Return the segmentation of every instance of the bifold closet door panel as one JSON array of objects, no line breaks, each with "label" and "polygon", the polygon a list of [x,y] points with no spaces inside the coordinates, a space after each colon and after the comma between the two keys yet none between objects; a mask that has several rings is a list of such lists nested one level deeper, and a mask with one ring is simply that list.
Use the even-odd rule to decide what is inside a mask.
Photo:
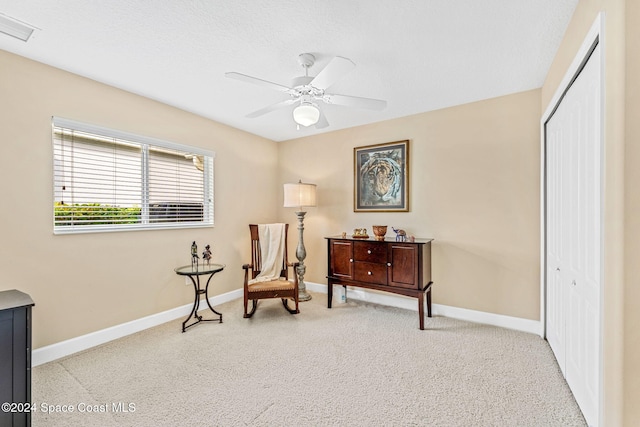
[{"label": "bifold closet door panel", "polygon": [[602,165],[600,47],[596,46],[592,54],[546,125],[546,294],[547,338],[569,385],[587,420],[591,423],[598,420],[600,361],[600,306],[602,279],[601,211],[602,201]]}]

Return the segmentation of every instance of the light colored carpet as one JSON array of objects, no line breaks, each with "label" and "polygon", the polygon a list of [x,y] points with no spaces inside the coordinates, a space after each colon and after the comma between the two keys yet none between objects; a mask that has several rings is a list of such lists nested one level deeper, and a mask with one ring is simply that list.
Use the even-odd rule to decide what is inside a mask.
[{"label": "light colored carpet", "polygon": [[[426,319],[424,332],[419,330],[416,312],[353,301],[326,309],[326,295],[314,293],[312,301],[301,303],[301,314],[289,315],[278,300],[262,301],[252,320],[242,319],[242,300],[237,300],[215,307],[224,314],[224,323],[201,323],[182,333],[180,319],[35,368],[33,372],[33,400],[38,411],[33,414],[34,427],[81,426],[268,426],[319,425],[522,426],[582,426],[586,425],[546,341],[535,335],[441,317]],[[72,405],[74,412],[42,412],[43,405]],[[107,412],[86,412],[90,409]]]}]

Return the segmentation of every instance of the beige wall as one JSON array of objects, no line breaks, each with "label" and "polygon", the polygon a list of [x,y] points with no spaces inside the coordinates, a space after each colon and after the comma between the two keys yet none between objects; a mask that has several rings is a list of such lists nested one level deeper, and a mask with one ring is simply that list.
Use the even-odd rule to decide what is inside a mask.
[{"label": "beige wall", "polygon": [[626,4],[626,83],[625,92],[626,96],[625,113],[626,122],[625,145],[625,273],[624,337],[625,347],[624,355],[625,383],[624,388],[625,424],[629,426],[640,424],[640,311],[638,307],[640,298],[640,238],[640,169],[640,3],[636,0],[628,0]]},{"label": "beige wall", "polygon": [[636,189],[640,183],[638,172],[640,160],[637,141],[640,134],[638,124],[639,105],[637,76],[640,71],[638,62],[640,11],[636,0],[580,0],[542,89],[542,109],[545,110],[593,22],[601,11],[605,13],[604,40],[605,75],[604,163],[604,273],[603,330],[604,426],[636,426],[640,418],[640,343],[637,327],[640,322],[640,314],[637,310],[639,266],[637,262],[640,252],[636,237],[640,234],[638,215],[640,205]]},{"label": "beige wall", "polygon": [[[242,282],[242,264],[249,261],[247,224],[252,221],[267,222],[276,220],[277,174],[277,147],[275,143],[129,93],[4,52],[0,50],[0,127],[2,134],[0,145],[0,187],[3,200],[0,218],[2,241],[0,248],[1,290],[17,288],[30,294],[36,303],[34,310],[34,348],[40,347],[190,303],[193,299],[193,289],[173,272],[173,267],[190,263],[190,244],[195,239],[203,248],[206,243],[212,244],[214,261],[227,264],[227,268],[214,278],[213,295],[238,289]],[[215,228],[144,231],[55,236],[52,232],[52,165],[51,116],[58,116],[184,144],[215,150]]]},{"label": "beige wall", "polygon": [[[327,262],[325,237],[358,228],[380,224],[402,228],[419,237],[435,237],[433,252],[434,303],[535,320],[539,320],[539,226],[539,166],[540,160],[539,139],[540,91],[536,90],[341,131],[279,143],[281,182],[294,182],[301,179],[318,185],[318,208],[309,208],[305,224],[305,244],[307,251],[307,281],[326,284]],[[410,139],[410,213],[353,213],[353,147],[396,141]],[[294,210],[281,208],[283,219],[295,224]],[[289,240],[295,245],[296,238],[294,234]],[[387,235],[394,235],[390,227]]]}]

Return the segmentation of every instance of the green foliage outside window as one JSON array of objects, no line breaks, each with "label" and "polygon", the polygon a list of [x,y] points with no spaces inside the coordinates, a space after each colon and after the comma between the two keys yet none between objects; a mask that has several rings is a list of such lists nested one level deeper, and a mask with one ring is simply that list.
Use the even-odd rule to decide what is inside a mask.
[{"label": "green foliage outside window", "polygon": [[141,207],[121,207],[97,203],[77,204],[63,204],[57,201],[54,205],[55,221],[55,226],[65,226],[74,225],[81,222],[83,225],[126,224],[135,224],[140,223],[141,215]]}]

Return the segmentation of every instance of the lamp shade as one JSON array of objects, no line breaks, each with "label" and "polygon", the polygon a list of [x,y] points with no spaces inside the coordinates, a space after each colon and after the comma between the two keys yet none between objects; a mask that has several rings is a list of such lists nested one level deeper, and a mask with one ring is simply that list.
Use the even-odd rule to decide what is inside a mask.
[{"label": "lamp shade", "polygon": [[316,206],[316,184],[303,183],[300,181],[297,183],[292,183],[284,184],[284,207],[312,207]]},{"label": "lamp shade", "polygon": [[319,109],[315,106],[309,103],[302,103],[293,110],[293,117],[295,122],[303,126],[307,127],[315,124],[318,122],[320,115]]}]

